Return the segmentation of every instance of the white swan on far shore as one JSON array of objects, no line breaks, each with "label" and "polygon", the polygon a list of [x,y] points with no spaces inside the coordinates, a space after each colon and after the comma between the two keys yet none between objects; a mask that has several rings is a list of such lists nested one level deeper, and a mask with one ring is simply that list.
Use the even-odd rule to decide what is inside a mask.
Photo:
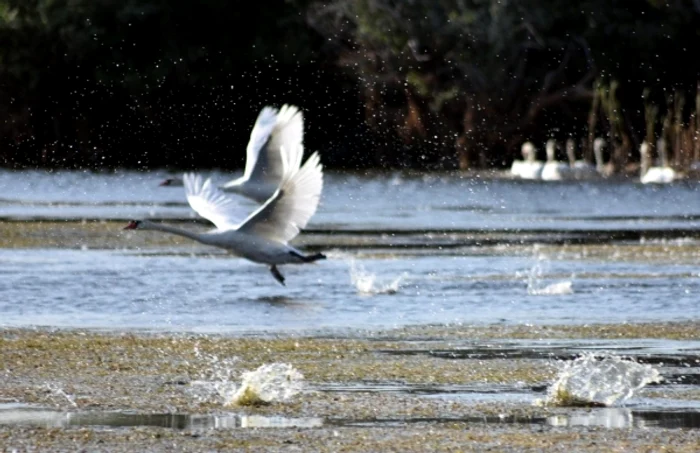
[{"label": "white swan on far shore", "polygon": [[674,181],[677,177],[676,172],[669,166],[666,151],[666,141],[661,137],[657,142],[657,149],[659,157],[660,166],[651,166],[650,145],[644,140],[640,146],[641,163],[640,168],[640,182],[644,184],[665,184]]},{"label": "white swan on far shore", "polygon": [[547,160],[543,167],[541,174],[541,180],[554,181],[572,179],[574,175],[572,167],[568,163],[556,160],[555,154],[556,150],[556,141],[553,139],[549,139],[546,143],[546,150]]},{"label": "white swan on far shore", "polygon": [[544,162],[536,160],[536,149],[531,142],[527,141],[521,145],[521,152],[525,160],[518,160],[514,161],[511,167],[511,174],[522,179],[540,179]]}]

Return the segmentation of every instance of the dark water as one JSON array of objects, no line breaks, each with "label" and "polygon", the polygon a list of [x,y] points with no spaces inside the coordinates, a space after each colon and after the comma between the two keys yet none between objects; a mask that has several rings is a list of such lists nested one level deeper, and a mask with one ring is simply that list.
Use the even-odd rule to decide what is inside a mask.
[{"label": "dark water", "polygon": [[[632,182],[544,182],[462,177],[458,175],[379,175],[327,174],[320,208],[300,239],[327,253],[328,259],[312,265],[282,267],[288,286],[279,286],[264,266],[226,255],[218,250],[194,243],[185,246],[133,248],[121,229],[105,228],[105,238],[121,237],[123,246],[59,249],[46,247],[0,249],[0,326],[46,325],[50,326],[226,332],[340,329],[440,323],[578,323],[698,319],[700,311],[700,184],[692,180],[660,186],[647,186]],[[185,201],[183,187],[158,187],[166,173],[0,172],[0,218],[14,221],[152,218],[178,220],[196,217]],[[214,180],[223,182],[237,175],[214,173]],[[14,222],[11,228],[23,228],[23,222]]]}]

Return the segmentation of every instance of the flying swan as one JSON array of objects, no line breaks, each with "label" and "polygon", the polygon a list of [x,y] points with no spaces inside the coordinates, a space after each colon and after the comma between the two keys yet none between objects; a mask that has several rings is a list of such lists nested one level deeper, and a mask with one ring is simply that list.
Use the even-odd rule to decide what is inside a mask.
[{"label": "flying swan", "polygon": [[208,232],[198,233],[146,220],[132,220],[124,229],[145,229],[156,230],[186,237],[204,244],[220,247],[251,261],[269,265],[271,273],[280,284],[284,285],[285,278],[278,269],[277,265],[310,263],[327,257],[321,253],[307,255],[288,244],[306,225],[318,207],[323,184],[322,166],[317,152],[313,153],[300,169],[303,147],[299,144],[290,153],[282,153],[284,171],[280,186],[266,202],[241,222],[241,207],[238,202],[222,193],[221,189],[212,185],[210,177],[203,183],[200,175],[189,173],[184,175],[183,181],[188,202],[194,211],[214,224],[217,228]]}]

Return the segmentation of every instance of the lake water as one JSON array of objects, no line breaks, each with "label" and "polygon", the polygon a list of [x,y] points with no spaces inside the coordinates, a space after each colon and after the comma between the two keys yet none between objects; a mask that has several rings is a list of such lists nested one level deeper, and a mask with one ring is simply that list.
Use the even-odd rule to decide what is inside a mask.
[{"label": "lake water", "polygon": [[[120,230],[128,219],[148,218],[178,221],[197,218],[186,202],[183,187],[161,187],[157,184],[169,175],[162,171],[101,173],[80,172],[0,171],[0,219],[16,230],[48,220],[72,221],[79,233],[82,220],[105,220],[104,237],[109,246],[80,246],[80,235],[75,247],[0,248],[0,326],[45,326],[233,333],[337,330],[445,323],[561,324],[603,322],[686,320],[700,318],[700,182],[684,181],[653,187],[629,181],[537,182],[448,174],[326,174],[321,206],[298,241],[325,252],[329,259],[310,265],[280,267],[288,286],[278,285],[265,266],[227,255],[223,251],[184,240],[180,245],[133,246],[137,234],[155,238],[161,233]],[[239,175],[214,171],[212,178],[221,183]]]}]

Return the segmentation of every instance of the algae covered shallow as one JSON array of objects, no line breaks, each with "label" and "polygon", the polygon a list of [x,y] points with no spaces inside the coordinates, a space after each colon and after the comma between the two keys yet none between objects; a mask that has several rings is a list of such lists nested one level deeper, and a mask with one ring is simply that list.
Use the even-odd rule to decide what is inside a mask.
[{"label": "algae covered shallow", "polygon": [[[627,339],[626,347],[639,358],[676,357],[690,362],[694,343],[700,339],[696,323],[664,323],[644,325],[592,325],[577,329],[566,326],[550,326],[551,341],[526,335],[526,325],[520,330],[505,326],[441,326],[358,332],[351,336],[311,337],[300,335],[246,336],[147,333],[49,329],[4,329],[0,337],[0,371],[4,385],[0,389],[0,404],[31,404],[84,416],[101,411],[149,414],[155,413],[274,417],[323,419],[319,426],[237,430],[221,427],[171,429],[149,426],[105,430],[101,425],[58,427],[0,425],[0,444],[8,448],[28,448],[46,451],[64,448],[99,448],[104,451],[130,451],[137,447],[162,452],[176,445],[183,450],[234,448],[274,451],[292,447],[304,451],[351,451],[399,448],[403,451],[448,450],[478,451],[507,445],[511,451],[565,450],[596,451],[602,441],[626,451],[643,451],[656,442],[665,442],[677,451],[692,451],[700,445],[699,430],[665,430],[662,426],[609,431],[604,426],[564,425],[556,420],[573,420],[580,409],[534,406],[531,399],[543,395],[544,389],[556,375],[558,356],[575,356],[582,348],[613,344],[596,335]],[[289,402],[255,407],[240,407],[219,401],[194,398],[190,390],[197,381],[215,379],[214,367],[226,366],[232,378],[270,362],[288,362],[303,374],[308,389]],[[639,395],[664,402],[664,385],[647,388]],[[678,370],[656,364],[669,377]],[[697,365],[691,364],[686,373],[693,375]],[[507,353],[519,349],[519,356]]]}]

